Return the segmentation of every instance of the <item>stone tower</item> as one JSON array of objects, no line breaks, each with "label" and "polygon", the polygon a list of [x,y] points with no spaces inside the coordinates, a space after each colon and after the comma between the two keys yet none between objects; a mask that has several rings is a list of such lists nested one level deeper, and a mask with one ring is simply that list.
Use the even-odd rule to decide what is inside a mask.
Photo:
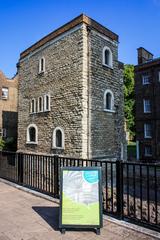
[{"label": "stone tower", "polygon": [[19,94],[18,137],[18,150],[22,151],[47,154],[59,154],[63,156],[94,159],[124,158],[125,146],[123,100],[123,65],[118,60],[118,36],[114,33],[92,19],[82,14],[68,23],[46,36],[26,50],[21,53],[19,63]]}]

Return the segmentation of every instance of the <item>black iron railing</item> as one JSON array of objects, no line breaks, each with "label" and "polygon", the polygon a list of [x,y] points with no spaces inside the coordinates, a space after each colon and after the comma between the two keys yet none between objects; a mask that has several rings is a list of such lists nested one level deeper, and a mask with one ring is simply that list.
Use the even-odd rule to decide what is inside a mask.
[{"label": "black iron railing", "polygon": [[0,177],[19,184],[29,188],[31,188],[49,195],[59,198],[59,184],[60,180],[59,177],[60,168],[64,166],[85,166],[83,167],[92,166],[100,166],[102,169],[103,204],[104,213],[122,219],[132,221],[135,223],[145,225],[154,229],[160,231],[160,164],[135,163],[119,161],[115,161],[85,160],[73,158],[69,158],[57,156],[28,154],[9,152],[0,152]]}]

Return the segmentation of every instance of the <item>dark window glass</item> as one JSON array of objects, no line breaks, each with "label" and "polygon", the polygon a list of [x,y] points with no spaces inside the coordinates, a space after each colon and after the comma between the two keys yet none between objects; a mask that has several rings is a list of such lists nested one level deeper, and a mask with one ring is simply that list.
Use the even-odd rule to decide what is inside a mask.
[{"label": "dark window glass", "polygon": [[29,136],[30,142],[35,142],[36,140],[36,131],[34,127],[30,127],[29,130]]},{"label": "dark window glass", "polygon": [[62,132],[59,130],[57,130],[56,133],[56,147],[62,147]]},{"label": "dark window glass", "polygon": [[42,98],[40,96],[39,101],[39,111],[42,111]]},{"label": "dark window glass", "polygon": [[35,112],[35,102],[33,98],[31,105],[31,111],[32,113]]},{"label": "dark window glass", "polygon": [[112,110],[111,109],[112,105],[111,104],[112,98],[111,93],[107,93],[106,96],[106,109]]},{"label": "dark window glass", "polygon": [[44,59],[42,57],[41,62],[41,72],[45,71],[44,70]]},{"label": "dark window glass", "polygon": [[49,110],[49,98],[50,97],[46,96],[46,110]]},{"label": "dark window glass", "polygon": [[105,63],[106,65],[110,65],[109,62],[110,53],[109,50],[105,50]]}]

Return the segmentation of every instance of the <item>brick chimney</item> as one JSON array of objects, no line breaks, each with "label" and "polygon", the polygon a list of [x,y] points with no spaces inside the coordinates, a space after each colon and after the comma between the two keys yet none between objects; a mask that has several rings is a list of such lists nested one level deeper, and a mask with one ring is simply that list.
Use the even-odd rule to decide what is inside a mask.
[{"label": "brick chimney", "polygon": [[141,47],[137,49],[138,53],[138,64],[142,64],[148,61],[153,59],[153,54],[148,51],[142,47]]}]

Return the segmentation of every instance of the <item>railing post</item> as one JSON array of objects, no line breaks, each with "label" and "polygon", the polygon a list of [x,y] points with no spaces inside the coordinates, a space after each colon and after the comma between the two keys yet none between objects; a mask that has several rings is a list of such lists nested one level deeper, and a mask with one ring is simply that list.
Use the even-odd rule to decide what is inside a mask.
[{"label": "railing post", "polygon": [[59,197],[59,175],[58,160],[58,155],[55,155],[54,158],[54,195],[55,197]]},{"label": "railing post", "polygon": [[23,153],[18,153],[18,183],[22,185],[23,185]]},{"label": "railing post", "polygon": [[119,219],[123,219],[123,162],[121,160],[117,160],[116,163],[116,180],[117,196],[117,215]]}]

